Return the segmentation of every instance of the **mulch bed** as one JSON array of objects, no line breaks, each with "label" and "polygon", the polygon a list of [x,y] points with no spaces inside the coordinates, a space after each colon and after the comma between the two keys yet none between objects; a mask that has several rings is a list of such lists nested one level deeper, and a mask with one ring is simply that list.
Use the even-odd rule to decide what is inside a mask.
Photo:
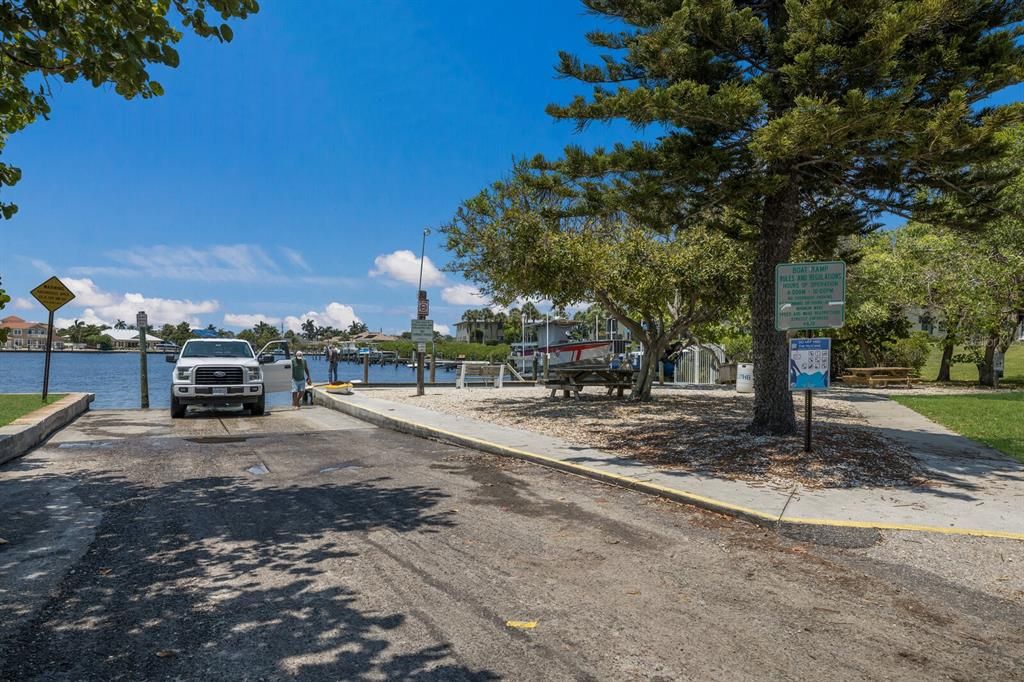
[{"label": "mulch bed", "polygon": [[577,445],[592,447],[669,469],[691,471],[722,477],[780,485],[799,483],[812,488],[921,485],[925,480],[910,453],[869,427],[852,405],[835,399],[816,398],[811,453],[803,452],[802,400],[795,405],[800,435],[780,437],[749,434],[746,429],[751,419],[752,397],[721,390],[679,390],[658,392],[651,403],[637,404],[597,395],[584,395],[581,401],[554,399],[531,389],[500,390],[495,392],[465,391],[416,398],[408,401],[432,409],[555,436]]}]

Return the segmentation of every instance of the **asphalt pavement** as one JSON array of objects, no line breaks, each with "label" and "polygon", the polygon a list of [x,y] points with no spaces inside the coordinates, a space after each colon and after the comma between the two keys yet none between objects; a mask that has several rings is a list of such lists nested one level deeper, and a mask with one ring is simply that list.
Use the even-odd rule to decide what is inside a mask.
[{"label": "asphalt pavement", "polygon": [[322,408],[275,411],[261,418],[214,412],[172,422],[163,411],[96,411],[87,414],[30,455],[0,468],[0,680],[243,679],[530,679],[1024,679],[1024,593],[1018,589],[1023,543],[1010,540],[926,537],[870,530],[788,537],[748,523],[514,460],[503,459],[384,430]]}]

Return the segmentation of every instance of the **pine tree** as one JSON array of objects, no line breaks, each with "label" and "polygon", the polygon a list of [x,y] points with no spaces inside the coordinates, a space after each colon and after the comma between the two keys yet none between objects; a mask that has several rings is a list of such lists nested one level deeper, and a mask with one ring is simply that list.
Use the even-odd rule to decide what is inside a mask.
[{"label": "pine tree", "polygon": [[790,259],[795,244],[804,242],[824,251],[839,235],[870,231],[877,216],[886,211],[938,222],[936,195],[951,192],[963,198],[964,211],[985,212],[999,187],[998,178],[977,170],[977,162],[995,157],[1001,148],[993,133],[1021,113],[1017,107],[981,108],[987,96],[1024,79],[1024,44],[1020,41],[1024,4],[1020,0],[755,0],[583,0],[594,13],[618,20],[622,30],[590,32],[588,41],[607,53],[591,65],[568,53],[560,54],[559,74],[594,86],[592,94],[547,109],[555,118],[575,121],[578,126],[621,119],[659,136],[590,152],[570,147],[561,161],[534,160],[534,168],[577,179],[589,201],[599,206],[643,211],[646,222],[674,227],[707,221],[723,213],[747,226],[757,248],[751,291],[755,376],[754,431],[785,434],[796,430],[792,401],[788,388],[785,335],[774,329],[774,268]]}]

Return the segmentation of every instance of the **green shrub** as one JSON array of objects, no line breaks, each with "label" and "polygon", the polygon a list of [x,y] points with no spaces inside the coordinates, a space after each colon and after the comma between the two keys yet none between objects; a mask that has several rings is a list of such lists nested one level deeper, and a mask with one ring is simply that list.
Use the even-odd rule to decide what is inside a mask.
[{"label": "green shrub", "polygon": [[[510,353],[510,348],[507,344],[489,345],[451,341],[436,342],[437,357],[444,359],[457,359],[460,355],[469,360],[499,362],[506,360]],[[415,352],[416,346],[413,342],[405,340],[382,342],[376,345],[380,350],[397,352],[400,357],[411,358]],[[427,353],[432,352],[431,344],[427,343]]]},{"label": "green shrub", "polygon": [[919,372],[926,363],[932,350],[932,340],[926,332],[915,332],[908,337],[886,342],[883,351],[883,361],[886,365],[913,368],[915,372]]},{"label": "green shrub", "polygon": [[748,363],[753,361],[753,341],[751,335],[739,335],[724,337],[719,344],[723,347],[727,362]]}]

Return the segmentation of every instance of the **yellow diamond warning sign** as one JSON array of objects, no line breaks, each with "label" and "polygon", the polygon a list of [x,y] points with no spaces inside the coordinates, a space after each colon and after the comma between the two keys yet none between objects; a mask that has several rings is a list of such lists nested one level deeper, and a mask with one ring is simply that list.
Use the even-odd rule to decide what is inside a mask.
[{"label": "yellow diamond warning sign", "polygon": [[30,292],[46,309],[52,313],[74,299],[75,295],[55,275],[44,282]]}]

